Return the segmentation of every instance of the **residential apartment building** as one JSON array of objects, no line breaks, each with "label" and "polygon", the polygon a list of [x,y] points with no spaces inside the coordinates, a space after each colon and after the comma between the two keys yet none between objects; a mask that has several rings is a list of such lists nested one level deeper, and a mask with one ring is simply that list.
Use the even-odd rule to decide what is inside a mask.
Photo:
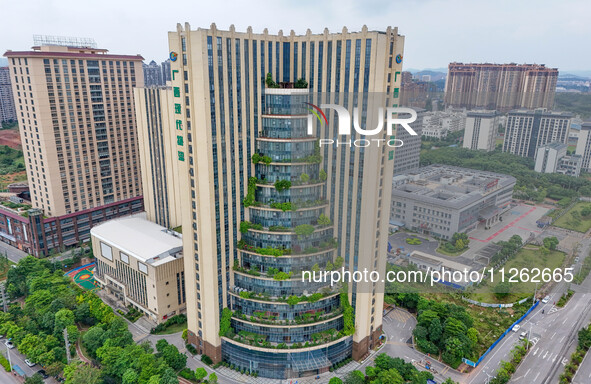
[{"label": "residential apartment building", "polygon": [[581,168],[587,172],[591,172],[591,122],[584,122],[581,126],[575,152],[576,155],[580,155],[582,157],[582,161]]},{"label": "residential apartment building", "polygon": [[0,67],[0,123],[5,122],[17,121],[16,112],[12,90],[9,68],[7,67]]},{"label": "residential apartment building", "polygon": [[396,138],[403,141],[403,145],[396,149],[394,163],[394,175],[398,175],[419,169],[422,131],[422,121],[426,111],[423,109],[414,109],[417,113],[417,119],[412,123],[410,125],[417,134],[416,136],[410,135],[407,130],[400,125],[396,126]]},{"label": "residential apartment building", "polygon": [[163,84],[164,86],[167,82],[171,81],[171,61],[172,60],[168,59],[161,63],[162,73],[162,78]]},{"label": "residential apartment building", "polygon": [[144,84],[146,87],[155,86],[160,86],[165,84],[163,80],[163,72],[161,66],[157,64],[153,59],[149,64],[142,64],[144,77]]},{"label": "residential apartment building", "polygon": [[457,232],[468,232],[480,226],[489,227],[498,222],[501,215],[509,208],[516,179],[512,176],[489,172],[442,165],[432,165],[406,175],[394,177],[392,193],[391,221],[402,223],[407,228],[420,233],[448,240]]},{"label": "residential apartment building", "polygon": [[[388,208],[395,151],[387,146],[361,150],[355,147],[317,146],[319,138],[334,138],[338,133],[335,116],[315,126],[316,132],[310,136],[305,130],[308,111],[301,103],[322,92],[338,93],[349,110],[363,99],[362,92],[380,93],[384,105],[398,105],[403,39],[393,27],[382,32],[368,31],[352,32],[312,34],[278,34],[243,32],[218,30],[214,24],[208,29],[191,30],[187,23],[169,34],[177,148],[181,179],[184,248],[189,342],[216,362],[222,360],[260,376],[280,379],[318,374],[349,357],[360,359],[376,346],[382,329],[383,283],[350,285],[343,298],[326,284],[303,284],[297,275],[315,265],[323,266],[341,259],[346,270],[385,270],[388,218],[379,213]],[[231,309],[231,325],[220,333],[220,319],[225,308]],[[302,225],[315,231],[300,238],[292,229]],[[262,80],[269,73],[279,87],[266,88]],[[350,304],[354,309],[353,319],[340,312]],[[307,82],[307,88],[292,88],[300,77]],[[375,116],[364,117],[367,126],[375,126]],[[286,297],[312,297],[286,303]],[[248,340],[254,334],[260,344],[254,347]],[[354,322],[356,330],[344,326]],[[385,130],[379,137],[386,139]]]},{"label": "residential apartment building", "polygon": [[27,216],[39,216],[32,230],[35,242],[31,247],[36,255],[45,254],[54,248],[61,248],[89,240],[89,227],[100,221],[142,209],[140,169],[138,162],[137,139],[132,88],[143,85],[142,56],[112,55],[105,50],[86,46],[75,46],[67,43],[63,46],[55,45],[34,46],[32,51],[8,51],[3,55],[8,58],[13,92],[18,114],[18,120],[33,208],[38,210]]},{"label": "residential apartment building", "polygon": [[181,226],[181,201],[182,191],[178,187],[180,178],[176,148],[178,144],[175,128],[175,119],[172,87],[147,87],[134,89],[134,95],[139,143],[139,157],[141,169],[144,204],[148,219],[166,228],[175,228]]},{"label": "residential apartment building", "polygon": [[115,219],[91,228],[92,244],[96,259],[96,267],[94,277],[99,286],[126,307],[131,306],[144,314],[152,320],[159,323],[172,316],[186,312],[186,294],[182,240],[182,235],[147,220],[144,212],[136,215]]},{"label": "residential apartment building", "polygon": [[558,69],[536,64],[492,64],[488,63],[478,64],[450,63],[446,80],[445,97],[445,106],[462,107],[470,109],[486,109],[504,112],[514,109],[524,108],[528,109],[543,108],[553,108],[555,92],[558,75]]},{"label": "residential apartment building", "polygon": [[489,152],[494,150],[496,138],[498,132],[499,118],[496,111],[469,111],[467,114],[464,134],[463,147],[475,150],[483,150]]},{"label": "residential apartment building", "polygon": [[534,157],[536,153],[537,148],[553,142],[567,143],[569,135],[571,120],[573,116],[569,113],[548,111],[541,108],[532,111],[528,110],[516,110],[508,112],[503,147],[503,151],[524,157]]}]

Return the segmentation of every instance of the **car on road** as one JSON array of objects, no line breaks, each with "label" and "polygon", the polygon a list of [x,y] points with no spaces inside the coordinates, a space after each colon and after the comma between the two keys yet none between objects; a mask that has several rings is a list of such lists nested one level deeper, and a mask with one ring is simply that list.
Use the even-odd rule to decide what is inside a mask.
[{"label": "car on road", "polygon": [[527,335],[527,332],[524,331],[520,334],[519,339],[521,340],[525,339]]},{"label": "car on road", "polygon": [[516,324],[512,329],[513,332],[516,332],[521,328],[520,325]]},{"label": "car on road", "polygon": [[36,365],[36,363],[32,362],[28,359],[25,359],[24,362],[30,367],[32,367]]},{"label": "car on road", "polygon": [[15,346],[11,341],[7,340],[4,343],[7,348],[11,349],[15,348]]},{"label": "car on road", "polygon": [[547,296],[543,298],[542,302],[543,304],[547,304],[549,302],[550,298],[551,297]]},{"label": "car on road", "polygon": [[578,263],[579,261],[579,257],[577,257],[574,259],[575,263]]},{"label": "car on road", "polygon": [[38,370],[37,373],[41,375],[43,378],[44,379],[50,378],[49,377],[49,375],[47,375],[46,371],[42,369],[40,370]]}]

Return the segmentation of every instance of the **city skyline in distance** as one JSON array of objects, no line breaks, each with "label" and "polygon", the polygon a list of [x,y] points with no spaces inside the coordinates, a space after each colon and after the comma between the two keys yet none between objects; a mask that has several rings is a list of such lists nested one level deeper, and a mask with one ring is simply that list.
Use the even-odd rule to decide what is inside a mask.
[{"label": "city skyline in distance", "polygon": [[[340,32],[345,24],[351,30],[359,30],[365,23],[369,30],[378,30],[393,23],[399,26],[399,32],[406,37],[405,68],[441,68],[452,62],[536,63],[558,68],[563,72],[588,70],[584,63],[589,62],[591,54],[579,48],[578,43],[591,35],[591,27],[583,16],[591,12],[591,4],[580,0],[565,1],[559,8],[551,1],[535,2],[535,12],[529,2],[513,4],[506,1],[486,4],[460,0],[445,2],[431,0],[393,3],[381,0],[333,2],[320,3],[308,1],[285,5],[266,1],[242,2],[228,2],[225,7],[218,4],[195,5],[188,1],[182,1],[174,6],[160,5],[154,1],[144,2],[134,1],[119,3],[109,0],[93,11],[90,19],[87,11],[70,0],[63,0],[49,4],[37,0],[18,6],[8,3],[3,4],[4,21],[0,26],[1,50],[23,50],[32,47],[32,34],[68,36],[86,36],[94,38],[100,47],[109,47],[111,53],[129,52],[142,54],[148,62],[154,59],[157,63],[167,58],[168,50],[165,32],[174,28],[177,22],[188,22],[196,27],[207,28],[213,22],[225,30],[233,23],[238,31],[252,26],[254,33],[261,33],[265,27],[273,34],[281,30],[288,35],[292,28],[296,34],[304,34],[309,27],[313,33],[322,33],[325,27],[331,32]],[[16,33],[27,25],[26,32]]]}]

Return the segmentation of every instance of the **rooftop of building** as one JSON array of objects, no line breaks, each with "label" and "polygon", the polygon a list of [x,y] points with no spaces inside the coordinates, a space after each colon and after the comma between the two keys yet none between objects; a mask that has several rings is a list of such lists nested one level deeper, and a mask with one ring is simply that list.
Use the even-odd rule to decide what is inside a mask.
[{"label": "rooftop of building", "polygon": [[557,111],[549,110],[545,108],[537,108],[533,110],[527,109],[517,109],[509,111],[507,115],[523,115],[532,116],[538,114],[547,117],[556,117],[571,118],[574,116],[572,113],[568,112]]},{"label": "rooftop of building", "polygon": [[530,64],[526,63],[522,64],[514,63],[469,63],[453,62],[449,64],[449,69],[467,69],[471,68],[494,67],[501,68],[505,67],[507,68],[530,69],[535,69],[549,71],[554,71],[558,72],[558,68],[552,68],[548,67],[544,64],[536,64],[534,63]]},{"label": "rooftop of building", "polygon": [[554,142],[544,145],[540,146],[539,148],[543,148],[556,150],[558,151],[563,150],[568,148],[568,145],[560,142]]},{"label": "rooftop of building", "polygon": [[454,209],[460,209],[480,200],[491,193],[498,190],[516,184],[516,179],[510,175],[437,164],[421,168],[405,175],[396,177],[393,182],[392,196],[404,197],[438,205],[442,205]]},{"label": "rooftop of building", "polygon": [[129,55],[107,54],[108,50],[104,49],[89,47],[66,46],[56,45],[41,45],[39,46],[33,46],[30,51],[16,51],[8,50],[2,55],[8,58],[15,57],[33,57],[56,58],[95,58],[100,59],[127,60],[142,61],[145,59],[140,55]]},{"label": "rooftop of building", "polygon": [[157,266],[173,260],[182,257],[182,235],[159,225],[148,220],[145,213],[133,215],[111,220],[96,226],[91,229],[91,235],[119,249],[124,253],[153,266]]},{"label": "rooftop of building", "polygon": [[467,117],[484,117],[493,118],[500,115],[499,114],[496,110],[495,110],[472,110],[467,112]]}]

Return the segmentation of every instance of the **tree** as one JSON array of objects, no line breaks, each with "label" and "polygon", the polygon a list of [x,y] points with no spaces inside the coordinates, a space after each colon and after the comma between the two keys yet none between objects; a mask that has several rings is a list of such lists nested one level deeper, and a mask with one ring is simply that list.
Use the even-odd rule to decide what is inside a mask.
[{"label": "tree", "polygon": [[43,378],[40,374],[36,373],[35,374],[29,377],[27,377],[24,383],[27,384],[44,384],[44,380]]},{"label": "tree", "polygon": [[327,226],[331,225],[331,221],[326,215],[322,214],[320,214],[317,221],[319,226]]},{"label": "tree", "polygon": [[327,175],[326,171],[323,170],[325,169],[321,169],[319,172],[319,177],[321,181],[326,181],[327,177]]},{"label": "tree", "polygon": [[555,250],[558,244],[559,244],[559,240],[555,237],[553,236],[551,237],[547,237],[543,239],[543,241],[544,247],[550,250]]},{"label": "tree", "polygon": [[314,233],[315,229],[313,225],[307,224],[302,224],[295,227],[295,232],[298,236],[298,238],[301,238],[309,236],[313,233]]},{"label": "tree", "polygon": [[101,347],[105,339],[105,332],[101,326],[93,326],[83,335],[82,340],[85,347],[91,357],[96,357],[96,353],[97,349]]},{"label": "tree", "polygon": [[175,372],[172,368],[168,367],[169,368],[166,368],[160,379],[159,384],[179,384],[178,378]]},{"label": "tree", "polygon": [[97,384],[101,382],[101,371],[98,369],[84,363],[78,362],[74,362],[64,367],[64,376],[66,379],[66,384]]},{"label": "tree", "polygon": [[137,372],[134,369],[130,368],[128,369],[127,369],[123,375],[122,380],[122,384],[138,384],[138,376]]},{"label": "tree", "polygon": [[220,322],[220,327],[219,336],[226,336],[231,329],[232,329],[231,324],[232,311],[228,308],[223,308],[221,317]]},{"label": "tree", "polygon": [[507,297],[511,292],[511,284],[508,282],[499,282],[493,289],[493,291],[496,297],[500,300],[501,300]]},{"label": "tree", "polygon": [[429,336],[429,340],[435,343],[439,342],[441,338],[443,329],[442,328],[439,318],[434,318],[432,320],[428,330]]},{"label": "tree", "polygon": [[198,367],[195,371],[195,377],[197,381],[201,381],[203,379],[207,376],[207,371],[204,369],[206,368]]},{"label": "tree", "polygon": [[404,384],[404,380],[398,371],[394,369],[388,369],[390,370],[381,371],[378,375],[376,381],[374,381],[374,383],[379,384]]},{"label": "tree", "polygon": [[160,355],[168,365],[176,371],[180,370],[186,366],[187,356],[184,354],[180,353],[178,349],[175,345],[169,344],[159,353]]},{"label": "tree", "polygon": [[336,377],[334,377],[330,379],[328,384],[342,384],[343,382],[340,378]]},{"label": "tree", "polygon": [[216,374],[215,373],[211,373],[208,380],[209,384],[217,384],[218,382],[218,378]]},{"label": "tree", "polygon": [[300,179],[302,183],[308,183],[310,179],[310,176],[307,174],[305,173],[303,173],[300,175]]},{"label": "tree", "polygon": [[362,372],[358,370],[354,370],[347,374],[346,378],[345,376],[344,384],[364,384],[365,382],[365,376]]}]

